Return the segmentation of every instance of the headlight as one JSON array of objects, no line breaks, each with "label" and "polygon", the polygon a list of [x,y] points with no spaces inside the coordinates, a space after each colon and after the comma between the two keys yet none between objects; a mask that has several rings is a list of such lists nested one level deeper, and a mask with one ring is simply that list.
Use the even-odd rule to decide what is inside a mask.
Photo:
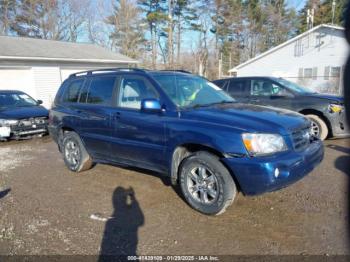
[{"label": "headlight", "polygon": [[343,111],[344,110],[344,106],[343,105],[335,104],[330,104],[329,107],[329,111],[332,113],[338,113]]},{"label": "headlight", "polygon": [[4,119],[0,119],[0,126],[9,126],[18,124],[18,120]]},{"label": "headlight", "polygon": [[265,155],[283,151],[287,150],[287,146],[284,141],[283,137],[277,134],[269,134],[247,133],[243,133],[242,136],[243,142],[248,152],[252,155]]}]

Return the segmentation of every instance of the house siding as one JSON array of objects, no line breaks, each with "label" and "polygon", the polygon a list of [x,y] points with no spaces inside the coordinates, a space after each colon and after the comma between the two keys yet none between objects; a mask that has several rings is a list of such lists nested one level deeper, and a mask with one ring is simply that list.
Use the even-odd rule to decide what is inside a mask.
[{"label": "house siding", "polygon": [[[288,44],[248,64],[237,67],[237,76],[271,76],[282,77],[306,86],[316,91],[323,92],[342,93],[342,89],[340,77],[325,76],[325,72],[330,72],[332,67],[338,67],[342,68],[345,63],[348,51],[347,45],[342,30],[325,27],[321,27],[316,30],[299,39]],[[311,69],[311,77],[304,77],[305,69]]]}]

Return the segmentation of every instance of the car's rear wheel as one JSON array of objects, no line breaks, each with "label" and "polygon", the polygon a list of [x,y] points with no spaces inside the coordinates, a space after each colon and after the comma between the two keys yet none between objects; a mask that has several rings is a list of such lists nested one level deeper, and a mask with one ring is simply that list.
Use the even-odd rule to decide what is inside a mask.
[{"label": "car's rear wheel", "polygon": [[188,157],[181,163],[180,170],[180,184],[182,192],[189,205],[200,212],[210,215],[218,215],[225,212],[226,208],[232,204],[237,192],[236,186],[231,175],[224,165],[219,161],[217,157],[209,153],[202,151],[193,154]]},{"label": "car's rear wheel", "polygon": [[93,163],[92,159],[85,148],[78,134],[74,132],[65,132],[63,138],[63,143],[62,141],[63,148],[62,152],[65,164],[72,171],[77,172],[81,172],[89,169],[92,167]]},{"label": "car's rear wheel", "polygon": [[311,131],[314,136],[322,140],[325,140],[327,137],[329,132],[328,128],[326,124],[319,116],[311,114],[307,115],[306,116],[310,119],[311,123]]}]

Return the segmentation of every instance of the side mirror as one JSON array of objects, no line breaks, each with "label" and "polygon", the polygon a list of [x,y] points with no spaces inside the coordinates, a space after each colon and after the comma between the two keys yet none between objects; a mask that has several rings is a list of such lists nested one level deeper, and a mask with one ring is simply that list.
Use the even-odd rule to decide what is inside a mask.
[{"label": "side mirror", "polygon": [[159,100],[155,99],[143,99],[141,102],[141,111],[146,112],[151,112],[155,113],[163,111],[162,110]]},{"label": "side mirror", "polygon": [[39,105],[43,104],[43,101],[41,100],[37,100],[37,104]]}]

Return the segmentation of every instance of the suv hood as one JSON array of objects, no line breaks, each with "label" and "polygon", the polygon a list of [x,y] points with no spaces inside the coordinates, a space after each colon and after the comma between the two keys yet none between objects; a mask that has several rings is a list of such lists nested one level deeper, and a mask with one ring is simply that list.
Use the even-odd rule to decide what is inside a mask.
[{"label": "suv hood", "polygon": [[22,107],[10,108],[0,109],[0,119],[24,119],[34,117],[43,117],[48,116],[48,110],[41,106],[32,106],[30,107]]},{"label": "suv hood", "polygon": [[309,120],[302,115],[288,110],[270,107],[261,106],[237,103],[226,104],[187,110],[182,112],[182,117],[186,119],[209,122],[209,123],[228,126],[234,128],[240,129],[244,132],[255,132],[278,133],[284,135],[288,135],[291,131],[309,126]]}]

